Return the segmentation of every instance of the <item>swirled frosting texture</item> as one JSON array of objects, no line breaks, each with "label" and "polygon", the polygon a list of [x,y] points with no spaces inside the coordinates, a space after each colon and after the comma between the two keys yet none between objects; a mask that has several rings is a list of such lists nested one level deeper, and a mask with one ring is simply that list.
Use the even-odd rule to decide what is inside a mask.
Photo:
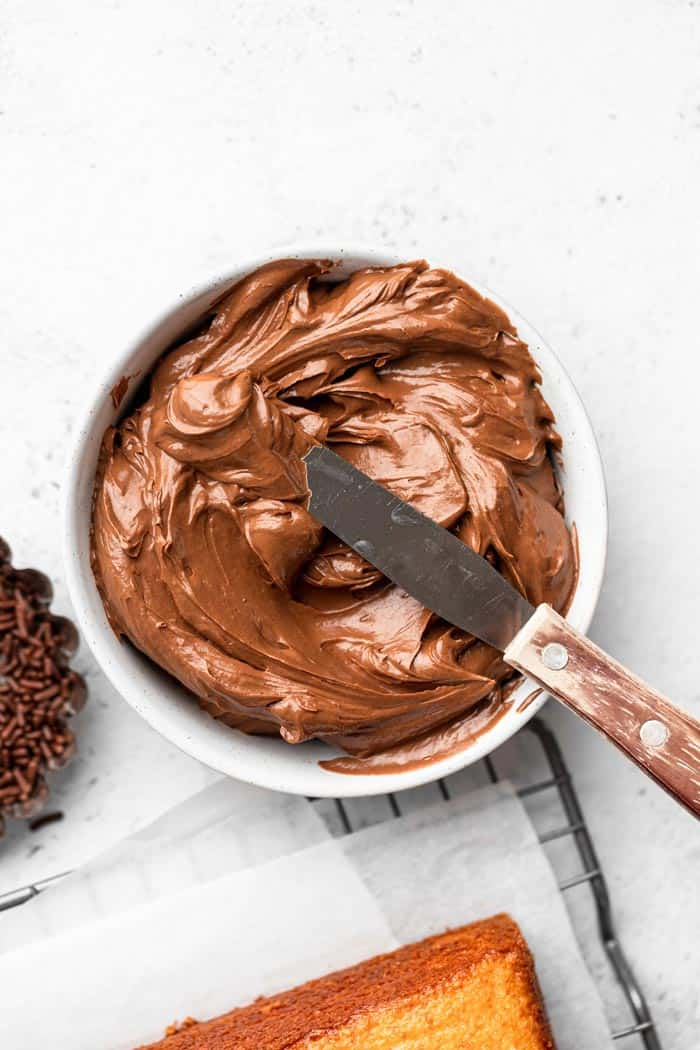
[{"label": "swirled frosting texture", "polygon": [[452,274],[421,262],[364,270],[334,284],[331,264],[315,260],[280,260],[256,270],[227,293],[200,334],[165,355],[151,377],[148,399],[105,436],[96,483],[93,526],[93,566],[109,616],[116,629],[184,684],[213,716],[248,732],[278,733],[290,743],[319,736],[358,756],[373,754],[451,724],[493,699],[511,673],[496,651],[437,618],[322,528],[308,513],[303,453],[315,442],[324,443],[459,536],[493,563],[533,604],[545,600],[562,610],[575,586],[575,558],[550,460],[561,444],[540,389],[537,366],[504,313]]}]

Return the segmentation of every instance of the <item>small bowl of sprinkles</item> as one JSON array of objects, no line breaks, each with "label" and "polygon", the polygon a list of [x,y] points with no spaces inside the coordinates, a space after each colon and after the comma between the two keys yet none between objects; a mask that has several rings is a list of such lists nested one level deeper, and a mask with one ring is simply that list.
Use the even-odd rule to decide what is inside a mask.
[{"label": "small bowl of sprinkles", "polygon": [[51,613],[52,585],[44,574],[34,569],[16,569],[12,566],[10,548],[0,536],[0,836],[4,830],[6,817],[29,819],[36,818],[49,796],[46,774],[67,765],[75,751],[75,738],[66,720],[83,708],[87,696],[84,679],[68,665],[78,646],[78,633],[71,620]]}]

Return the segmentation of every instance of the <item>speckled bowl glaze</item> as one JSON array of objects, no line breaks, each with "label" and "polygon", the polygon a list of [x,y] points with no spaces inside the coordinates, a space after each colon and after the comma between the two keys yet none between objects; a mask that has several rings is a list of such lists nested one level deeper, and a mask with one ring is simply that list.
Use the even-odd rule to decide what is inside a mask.
[{"label": "speckled bowl glaze", "polygon": [[[542,695],[520,712],[517,705],[537,686],[527,679],[520,684],[505,714],[460,751],[426,766],[398,772],[351,775],[328,771],[318,763],[339,753],[318,740],[292,746],[277,738],[252,737],[231,729],[204,713],[189,692],[131,645],[119,641],[109,626],[90,566],[90,521],[95,469],[104,430],[127,412],[139,377],[146,376],[159,356],[197,322],[228,287],[261,264],[280,257],[327,258],[338,261],[334,275],[344,276],[361,267],[394,264],[417,255],[372,248],[319,245],[278,249],[244,261],[225,274],[213,275],[184,296],[175,294],[162,312],[155,311],[152,325],[115,356],[77,427],[64,484],[64,548],[66,576],[79,627],[99,664],[121,695],[151,726],[190,755],[226,775],[275,790],[311,796],[364,796],[402,790],[441,778],[483,758],[524,726],[547,699]],[[559,473],[569,522],[577,525],[580,553],[579,581],[567,619],[584,632],[593,616],[603,577],[607,537],[607,512],[603,471],[596,440],[582,402],[559,360],[529,323],[500,298],[471,280],[468,268],[437,251],[424,253],[430,263],[452,269],[506,311],[539,364],[543,376],[542,391],[554,412],[563,441],[564,464]],[[122,401],[112,393],[126,390]],[[127,386],[124,377],[135,377]]]}]

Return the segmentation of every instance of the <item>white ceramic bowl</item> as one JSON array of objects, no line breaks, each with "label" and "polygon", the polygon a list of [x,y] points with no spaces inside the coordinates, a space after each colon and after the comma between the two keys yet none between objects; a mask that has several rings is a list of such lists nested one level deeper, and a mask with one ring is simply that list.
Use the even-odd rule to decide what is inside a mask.
[{"label": "white ceramic bowl", "polygon": [[[319,257],[339,260],[335,274],[345,275],[363,266],[392,264],[405,260],[388,251],[362,248],[341,248],[320,244],[305,249],[281,249],[244,262],[224,276],[215,276],[184,297],[180,295],[155,316],[153,324],[115,357],[78,425],[65,479],[64,551],[67,581],[79,628],[104,672],[129,704],[162,734],[187,753],[226,775],[277,790],[311,796],[362,796],[401,790],[443,777],[484,757],[525,725],[547,699],[543,695],[520,713],[517,702],[534,689],[533,683],[524,680],[506,714],[461,751],[425,767],[389,774],[345,775],[320,768],[319,760],[338,753],[320,741],[293,746],[278,739],[248,736],[223,725],[200,710],[196,701],[173,679],[128,643],[118,641],[107,621],[90,567],[89,531],[94,475],[103,431],[129,409],[131,388],[118,408],[113,403],[111,391],[123,376],[146,375],[160,354],[200,318],[227,287],[264,262],[281,257]],[[474,286],[504,308],[533,353],[543,374],[543,393],[553,409],[564,444],[564,468],[561,474],[568,520],[577,526],[580,549],[580,570],[577,590],[567,619],[585,632],[593,615],[603,576],[607,536],[607,511],[602,464],[593,431],[580,398],[555,354],[523,318],[488,290]],[[450,268],[473,285],[470,273],[441,256],[426,256],[432,264]]]}]

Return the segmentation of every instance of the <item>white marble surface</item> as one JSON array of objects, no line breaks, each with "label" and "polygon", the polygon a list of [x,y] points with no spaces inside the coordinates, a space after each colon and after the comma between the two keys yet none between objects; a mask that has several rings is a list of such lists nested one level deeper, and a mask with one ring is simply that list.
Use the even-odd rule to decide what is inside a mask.
[{"label": "white marble surface", "polygon": [[[153,309],[215,267],[292,239],[379,240],[440,262],[443,255],[517,305],[558,351],[584,396],[600,440],[609,484],[611,527],[609,569],[592,636],[683,705],[700,715],[697,558],[700,344],[696,319],[700,240],[697,195],[700,160],[700,5],[679,0],[601,2],[385,3],[321,4],[75,0],[70,6],[0,0],[1,259],[0,264],[0,441],[4,478],[0,525],[21,563],[42,566],[55,580],[58,609],[69,611],[61,574],[58,488],[69,435],[84,395],[113,351]],[[697,890],[700,838],[696,824],[568,714],[550,707],[609,876],[620,930],[652,1003],[666,1050],[688,1050],[699,1042],[700,900]],[[14,828],[0,848],[0,890],[72,866],[210,780],[213,775],[160,740],[122,703],[83,651],[78,663],[89,679],[92,700],[79,721],[81,756],[57,780],[54,797],[67,819],[34,835]]]}]

